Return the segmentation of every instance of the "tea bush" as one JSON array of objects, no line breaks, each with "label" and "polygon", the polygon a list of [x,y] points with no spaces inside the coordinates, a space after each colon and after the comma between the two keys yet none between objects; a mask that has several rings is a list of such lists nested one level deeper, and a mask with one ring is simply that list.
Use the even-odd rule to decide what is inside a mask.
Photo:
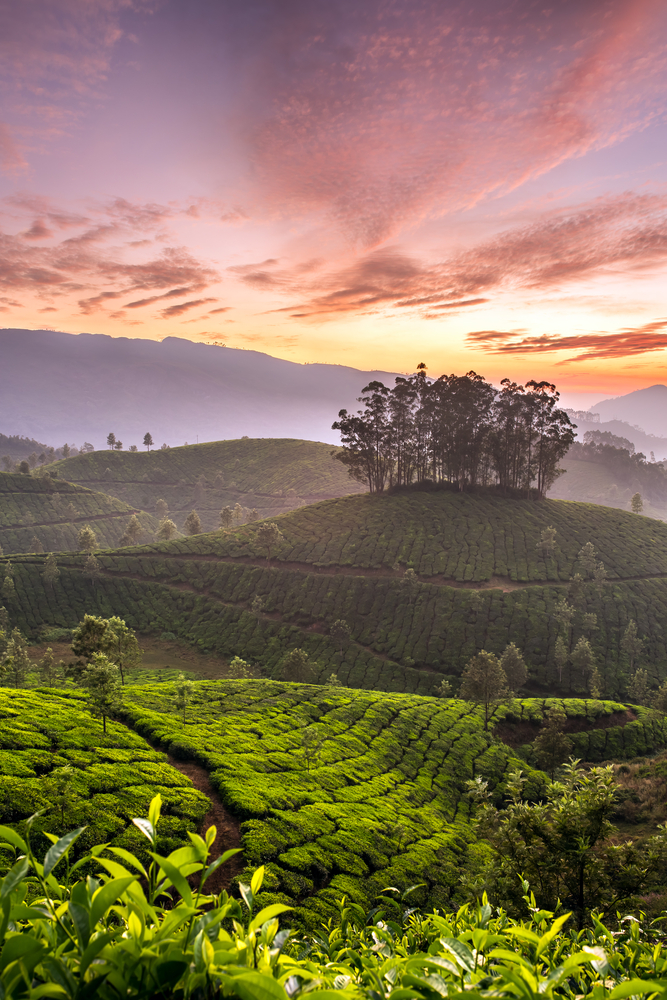
[{"label": "tea bush", "polygon": [[[62,481],[36,477],[0,473],[0,544],[5,554],[29,552],[35,536],[46,551],[77,550],[78,532],[84,524],[90,522],[97,536],[100,547],[108,548],[117,545],[134,510],[124,502],[84,487]],[[146,537],[152,537],[157,527],[157,520],[150,514],[139,511],[138,516]],[[60,499],[58,506],[54,506],[53,499],[56,493]],[[75,511],[68,510],[69,504],[73,504]]]},{"label": "tea bush", "polygon": [[[163,687],[147,685],[127,693],[124,710],[131,725],[178,757],[196,760],[206,767],[226,806],[241,819],[246,865],[266,864],[268,898],[298,906],[298,919],[311,927],[329,915],[341,894],[366,907],[387,884],[403,889],[418,881],[426,884],[415,896],[418,903],[448,907],[457,897],[461,870],[483,856],[486,847],[475,840],[469,825],[470,805],[465,793],[466,781],[480,776],[500,795],[509,771],[518,766],[529,774],[528,795],[534,799],[542,793],[545,776],[483,730],[481,711],[464,702],[264,681],[223,681],[195,683],[195,696],[189,710],[193,722],[184,726],[172,713]],[[588,702],[563,702],[569,716],[586,718],[594,710]],[[511,707],[515,715],[530,710],[528,699]],[[600,703],[602,713],[611,714],[626,706]]]},{"label": "tea bush", "polygon": [[[136,453],[99,451],[60,461],[51,466],[60,476],[120,498],[131,505],[153,512],[157,499],[164,499],[179,523],[195,506],[206,531],[218,528],[220,509],[238,503],[250,509],[257,508],[261,516],[274,516],[307,500],[359,492],[363,487],[349,478],[346,468],[332,457],[332,447],[322,443],[289,439],[238,439]],[[195,487],[202,476],[203,480],[197,492]]]},{"label": "tea bush", "polygon": [[82,694],[44,689],[32,691],[0,689],[0,822],[22,829],[28,816],[44,808],[47,813],[34,824],[34,832],[41,837],[43,829],[61,832],[81,822],[89,825],[79,847],[88,847],[100,840],[120,846],[138,847],[139,840],[130,820],[138,812],[143,812],[158,790],[165,801],[164,835],[166,848],[183,842],[189,830],[195,829],[209,808],[208,798],[193,788],[190,780],[168,764],[164,754],[151,748],[146,741],[119,722],[107,721],[107,734],[103,734],[101,721],[90,716]]},{"label": "tea bush", "polygon": [[68,869],[70,852],[84,831],[78,829],[53,842],[47,853],[35,852],[29,822],[24,839],[11,830],[0,826],[0,840],[20,856],[0,885],[3,918],[0,924],[0,992],[6,1000],[53,998],[115,1000],[120,996],[145,1000],[232,996],[247,1000],[281,1000],[315,994],[325,1000],[387,997],[396,1000],[462,1000],[466,997],[576,998],[589,995],[599,1000],[621,1000],[629,996],[663,997],[667,983],[662,930],[626,918],[615,933],[594,918],[592,927],[578,933],[568,926],[568,916],[537,909],[527,889],[527,919],[519,923],[486,902],[452,912],[422,915],[386,895],[371,912],[344,898],[338,905],[338,921],[330,921],[318,934],[290,940],[290,931],[278,929],[285,904],[262,906],[264,870],[260,868],[240,887],[243,904],[226,894],[206,895],[207,880],[230,852],[209,864],[215,828],[166,857],[157,850],[161,802],[159,796],[150,803],[148,817],[133,820],[153,847],[147,865],[131,853],[97,845],[78,863],[93,871],[84,881],[74,866]]}]

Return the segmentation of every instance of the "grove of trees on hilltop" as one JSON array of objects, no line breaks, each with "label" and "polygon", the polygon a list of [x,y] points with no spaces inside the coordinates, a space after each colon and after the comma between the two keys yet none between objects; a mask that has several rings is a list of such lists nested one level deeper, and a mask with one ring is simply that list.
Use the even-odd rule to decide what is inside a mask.
[{"label": "grove of trees on hilltop", "polygon": [[495,485],[507,491],[533,489],[543,497],[559,474],[557,466],[573,442],[575,426],[564,411],[558,407],[559,395],[553,383],[530,381],[523,386],[504,378],[499,391],[473,370],[462,376],[444,375],[433,381],[427,378],[425,364],[420,364],[414,376],[397,378],[393,390],[376,380],[363,389],[359,400],[364,406],[355,416],[342,409],[332,428],[341,431],[342,450],[336,457],[349,467],[350,476],[367,484],[371,493],[381,493],[385,488],[423,482],[450,483],[460,490]]}]

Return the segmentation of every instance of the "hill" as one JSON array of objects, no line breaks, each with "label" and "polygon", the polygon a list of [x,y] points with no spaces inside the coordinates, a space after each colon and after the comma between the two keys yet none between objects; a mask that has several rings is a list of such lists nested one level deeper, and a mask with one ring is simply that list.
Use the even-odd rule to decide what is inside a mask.
[{"label": "hill", "polygon": [[272,516],[319,499],[359,492],[364,487],[350,479],[346,468],[333,458],[331,445],[308,441],[285,439],[253,439],[243,438],[146,452],[97,451],[60,461],[47,468],[58,472],[60,477],[108,494],[138,508],[154,513],[159,498],[167,502],[171,516],[179,526],[190,511],[195,507],[206,531],[218,528],[220,509],[238,504],[250,510],[257,509],[260,517]]},{"label": "hill", "polygon": [[[566,471],[556,481],[547,495],[552,499],[570,500],[601,505],[627,511],[630,510],[630,499],[635,492],[642,492],[641,482],[633,481],[630,485],[619,481],[619,477],[612,469],[601,463],[577,459],[568,455],[558,464]],[[664,521],[667,520],[667,497],[663,503],[655,499],[651,501],[643,493],[644,515]]]},{"label": "hill", "polygon": [[[285,541],[270,554],[258,542],[259,525],[98,555],[103,573],[94,583],[81,575],[81,557],[60,557],[61,577],[53,591],[44,588],[41,557],[15,559],[15,595],[8,609],[15,624],[36,635],[44,623],[71,628],[87,611],[121,615],[136,629],[159,633],[167,629],[205,651],[252,660],[266,672],[280,676],[282,657],[297,646],[306,650],[314,664],[313,677],[323,681],[334,670],[349,687],[432,693],[445,675],[455,682],[469,658],[481,649],[499,653],[513,640],[526,655],[533,692],[585,692],[588,680],[570,662],[561,676],[554,657],[561,628],[555,606],[565,597],[576,610],[566,640],[571,651],[582,636],[590,640],[608,697],[624,693],[629,665],[620,643],[631,618],[646,641],[642,658],[654,684],[664,677],[667,653],[663,624],[667,611],[667,525],[649,518],[598,506],[557,501],[511,500],[500,496],[410,491],[389,496],[359,496],[323,501],[276,518]],[[608,576],[572,587],[570,578],[582,569],[577,553],[590,541]],[[333,621],[346,620],[351,638],[340,646],[328,634]],[[552,524],[556,530],[555,552],[544,554],[540,532]]]},{"label": "hill", "polygon": [[602,421],[620,420],[642,428],[648,433],[663,436],[667,427],[667,386],[658,384],[632,392],[622,396],[606,399],[595,404],[591,409],[599,414]]},{"label": "hill", "polygon": [[627,439],[634,445],[637,452],[642,452],[648,460],[653,452],[656,461],[667,459],[667,438],[646,433],[637,426],[621,420],[596,421],[583,419],[580,411],[566,410],[577,429],[577,440],[583,443],[586,432],[590,431],[603,433],[607,432],[615,436]]},{"label": "hill", "polygon": [[136,512],[146,537],[153,537],[159,523],[155,518],[120,501],[78,485],[48,477],[0,473],[0,544],[5,555],[38,550],[48,552],[77,549],[78,532],[88,523],[95,532],[102,548],[117,546],[132,515]]},{"label": "hill", "polygon": [[148,430],[159,445],[242,437],[308,437],[336,443],[339,437],[330,428],[340,408],[354,409],[362,388],[374,378],[394,382],[391,372],[366,372],[339,365],[313,364],[303,365],[255,352],[167,337],[162,342],[87,334],[73,335],[53,331],[0,329],[0,348],[3,364],[3,389],[0,399],[0,425],[9,433],[22,433],[57,443],[86,440],[102,448],[110,430],[127,446],[140,444]]},{"label": "hill", "polygon": [[[264,903],[278,901],[297,907],[297,922],[315,928],[335,913],[337,901],[343,896],[367,910],[389,884],[403,890],[422,882],[410,904],[446,909],[459,898],[461,877],[467,869],[480,873],[489,848],[476,840],[470,826],[471,809],[465,782],[477,777],[486,780],[499,800],[510,771],[519,766],[529,778],[525,796],[535,800],[543,790],[544,776],[483,728],[481,713],[465,702],[261,681],[197,683],[197,702],[185,727],[164,704],[164,692],[158,684],[129,691],[124,712],[133,728],[180,758],[204,765],[226,808],[240,819],[247,879],[259,864],[266,866]],[[622,757],[646,752],[664,739],[663,724],[649,720],[613,725],[619,716],[628,716],[627,706],[608,702],[564,701],[562,705],[579,749],[591,749],[589,760],[599,760],[607,747]],[[495,719],[508,732],[532,724],[537,732],[549,703],[530,699],[500,710]]]}]

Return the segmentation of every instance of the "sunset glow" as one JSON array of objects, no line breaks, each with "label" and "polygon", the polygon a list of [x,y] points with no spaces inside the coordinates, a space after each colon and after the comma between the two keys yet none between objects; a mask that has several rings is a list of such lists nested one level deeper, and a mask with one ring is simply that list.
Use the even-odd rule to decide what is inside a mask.
[{"label": "sunset glow", "polygon": [[30,0],[4,6],[0,19],[4,103],[0,115],[0,319],[1,325],[159,339],[170,336],[260,350],[285,359],[407,371],[425,359],[432,374],[476,370],[489,379],[551,378],[567,393],[617,394],[667,380],[667,148],[665,137],[667,7],[659,0],[598,0],[431,2],[277,0],[190,0]]}]

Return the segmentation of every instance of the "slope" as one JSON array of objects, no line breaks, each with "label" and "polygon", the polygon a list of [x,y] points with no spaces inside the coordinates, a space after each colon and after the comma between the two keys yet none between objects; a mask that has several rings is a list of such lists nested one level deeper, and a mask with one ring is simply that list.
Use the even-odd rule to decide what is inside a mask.
[{"label": "slope", "polygon": [[595,404],[591,409],[600,414],[601,421],[609,421],[615,419],[627,422],[633,425],[638,425],[650,434],[664,435],[667,424],[667,387],[661,383],[617,397],[605,399]]},{"label": "slope", "polygon": [[5,555],[38,550],[48,552],[76,550],[79,529],[89,523],[97,535],[101,547],[116,546],[124,532],[132,515],[137,512],[145,537],[152,537],[157,527],[158,521],[149,514],[139,511],[120,501],[81,486],[50,477],[0,473],[0,544]]},{"label": "slope", "polygon": [[179,528],[189,512],[196,507],[205,531],[218,528],[220,509],[238,504],[249,509],[257,509],[261,517],[273,516],[317,499],[358,492],[364,487],[350,479],[346,468],[332,457],[332,446],[316,442],[286,439],[253,439],[244,438],[147,452],[97,451],[54,463],[51,467],[62,477],[108,494],[136,507],[154,512],[156,501],[163,498]]},{"label": "slope", "polygon": [[[285,539],[268,561],[253,524],[228,534],[218,533],[100,554],[101,577],[93,583],[81,575],[81,557],[60,557],[61,577],[53,589],[46,588],[41,577],[42,557],[23,557],[14,563],[15,594],[8,608],[13,621],[34,635],[46,623],[70,628],[87,611],[121,615],[136,629],[160,633],[166,629],[206,651],[249,659],[274,676],[282,676],[282,657],[297,646],[308,651],[314,678],[323,681],[334,671],[348,686],[431,694],[445,676],[455,681],[471,656],[483,648],[499,654],[513,640],[525,654],[534,691],[585,692],[588,680],[569,663],[559,681],[554,649],[561,627],[555,615],[557,603],[568,596],[576,610],[566,637],[571,651],[582,636],[591,641],[607,697],[624,693],[628,666],[620,641],[631,618],[646,641],[642,658],[655,684],[664,676],[667,651],[662,624],[667,616],[667,525],[648,518],[598,506],[549,500],[538,502],[440,492],[382,496],[363,495],[321,502],[276,518]],[[607,581],[586,579],[573,593],[569,578],[581,568],[577,553],[589,540],[607,569]],[[555,553],[544,555],[540,540],[543,527],[557,527]],[[351,638],[340,645],[328,634],[333,621],[346,620]]]},{"label": "slope", "polygon": [[[472,834],[466,782],[477,777],[488,781],[493,794],[501,796],[509,772],[520,766],[528,777],[527,796],[538,798],[545,778],[482,727],[481,713],[465,702],[261,681],[199,682],[186,726],[166,708],[160,685],[132,689],[126,699],[125,718],[141,733],[182,759],[194,760],[206,767],[226,806],[240,818],[247,877],[259,864],[267,867],[265,902],[281,901],[297,907],[297,921],[314,928],[333,914],[342,895],[368,909],[381,891],[391,884],[403,890],[423,882],[410,903],[446,908],[459,897],[461,876],[469,869],[479,873],[488,849]],[[648,719],[615,726],[616,717],[627,715],[627,706],[608,702],[565,701],[562,705],[571,724],[579,723],[594,752],[608,743],[622,750],[625,732],[630,755],[647,752],[664,739],[664,723]],[[531,719],[537,731],[549,704],[527,699],[507,707],[497,716],[507,732],[515,720]]]},{"label": "slope", "polygon": [[[631,497],[636,492],[642,492],[640,483],[636,482],[631,485],[619,484],[612,470],[602,464],[576,459],[568,455],[559,463],[566,472],[556,480],[548,495],[552,499],[571,500],[616,508],[622,510],[629,511]],[[667,499],[663,504],[643,497],[645,516],[667,521]]]}]

